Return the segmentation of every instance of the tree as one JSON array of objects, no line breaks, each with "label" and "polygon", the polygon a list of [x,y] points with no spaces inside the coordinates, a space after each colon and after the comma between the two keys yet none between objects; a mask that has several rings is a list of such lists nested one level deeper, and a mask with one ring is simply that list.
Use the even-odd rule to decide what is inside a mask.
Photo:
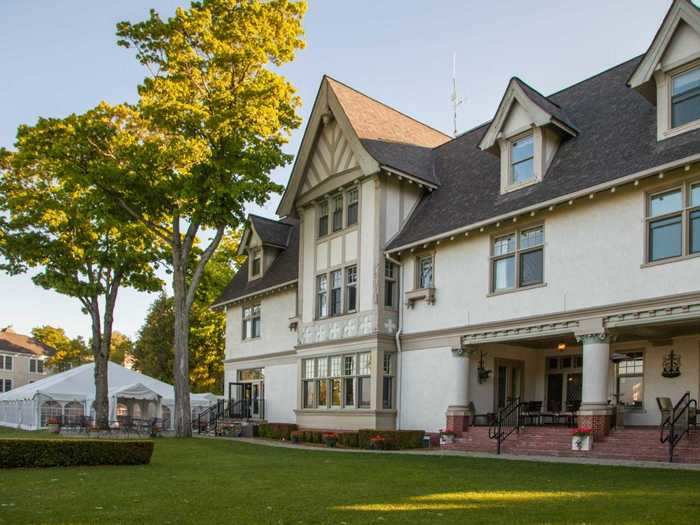
[{"label": "tree", "polygon": [[[292,159],[281,150],[292,130],[301,123],[296,111],[300,103],[291,85],[275,69],[294,58],[295,52],[303,47],[301,23],[307,3],[284,0],[204,0],[192,3],[189,9],[178,8],[174,17],[164,21],[153,9],[148,19],[138,23],[122,22],[117,25],[118,44],[135,50],[137,59],[150,73],[139,88],[138,110],[143,118],[113,125],[124,136],[103,153],[124,161],[128,169],[101,173],[94,184],[135,220],[146,226],[151,234],[169,247],[175,317],[174,334],[175,429],[178,436],[191,436],[191,424],[188,352],[190,313],[207,263],[216,251],[227,228],[235,228],[245,220],[245,206],[249,203],[265,204],[271,193],[283,189],[271,180],[268,173]],[[202,251],[195,250],[197,237],[204,231],[211,233]],[[163,140],[160,146],[154,147],[157,136]]]},{"label": "tree", "polygon": [[[100,192],[77,181],[106,171],[114,174],[119,166],[96,150],[94,145],[111,137],[112,128],[96,117],[94,111],[82,115],[71,115],[64,119],[40,119],[35,126],[19,126],[15,151],[0,150],[0,214],[3,218],[0,227],[0,268],[12,274],[24,273],[31,268],[39,270],[32,278],[35,284],[78,299],[91,320],[92,343],[91,348],[95,364],[96,408],[97,425],[103,427],[108,424],[108,387],[107,366],[111,347],[113,316],[119,290],[124,285],[148,292],[160,289],[163,283],[156,277],[151,263],[160,257],[160,251],[146,234],[141,224],[118,221],[109,209],[111,204]],[[99,115],[111,112],[111,108],[105,105],[100,107]]]},{"label": "tree", "polygon": [[[236,254],[241,234],[239,229],[232,234],[225,236],[219,248],[206,268],[190,316],[189,367],[190,388],[195,392],[223,393],[223,365],[225,342],[225,314],[220,311],[213,311],[210,307],[222,290],[227,285],[242,262],[242,257]],[[133,351],[135,369],[164,381],[172,383],[174,353],[173,351],[174,307],[173,300],[162,293],[152,304],[144,324],[140,330]]]},{"label": "tree", "polygon": [[133,343],[130,338],[118,331],[113,331],[111,340],[110,359],[113,362],[122,365],[125,363],[125,359],[133,353]]},{"label": "tree", "polygon": [[57,371],[61,371],[90,362],[92,359],[92,355],[83,338],[79,336],[71,339],[66,334],[64,329],[53,327],[49,325],[33,328],[31,332],[33,338],[55,349],[55,353],[47,359],[47,365]]}]

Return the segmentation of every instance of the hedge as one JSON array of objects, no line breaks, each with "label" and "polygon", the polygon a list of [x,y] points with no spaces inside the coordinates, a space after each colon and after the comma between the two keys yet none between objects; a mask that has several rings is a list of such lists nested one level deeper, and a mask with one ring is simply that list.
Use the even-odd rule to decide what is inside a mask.
[{"label": "hedge", "polygon": [[266,423],[257,426],[257,435],[261,437],[282,440],[289,440],[291,432],[297,430],[297,424],[279,423]]},{"label": "hedge", "polygon": [[154,444],[151,440],[116,440],[94,439],[55,440],[37,439],[0,439],[0,468],[39,467],[97,465],[136,465],[149,463],[153,452]]},{"label": "hedge", "polygon": [[338,445],[347,448],[358,448],[359,444],[359,434],[356,432],[337,432],[338,441]]},{"label": "hedge", "polygon": [[379,436],[383,437],[385,441],[384,448],[387,450],[394,450],[422,448],[423,444],[423,440],[425,433],[424,431],[410,430],[385,431],[366,429],[358,430],[358,447],[365,449],[370,448],[370,437]]}]

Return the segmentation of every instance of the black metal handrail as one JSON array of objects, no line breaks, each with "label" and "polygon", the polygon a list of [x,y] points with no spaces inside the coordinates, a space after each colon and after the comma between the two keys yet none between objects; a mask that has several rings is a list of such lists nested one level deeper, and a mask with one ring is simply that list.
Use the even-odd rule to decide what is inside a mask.
[{"label": "black metal handrail", "polygon": [[519,398],[514,398],[505,406],[498,410],[495,423],[489,427],[489,439],[497,439],[497,454],[501,454],[501,444],[514,432],[519,432],[522,425],[522,403]]},{"label": "black metal handrail", "polygon": [[197,428],[197,433],[208,432],[211,427],[217,428],[219,421],[226,418],[233,419],[264,419],[265,415],[265,399],[261,397],[256,399],[243,399],[217,400],[216,404],[210,406],[199,413],[196,420]]},{"label": "black metal handrail", "polygon": [[676,446],[689,431],[690,425],[690,408],[694,407],[697,412],[697,400],[691,399],[690,392],[686,392],[676,404],[673,409],[670,415],[662,422],[660,434],[660,443],[668,443],[669,451],[669,462],[673,462],[673,455]]}]

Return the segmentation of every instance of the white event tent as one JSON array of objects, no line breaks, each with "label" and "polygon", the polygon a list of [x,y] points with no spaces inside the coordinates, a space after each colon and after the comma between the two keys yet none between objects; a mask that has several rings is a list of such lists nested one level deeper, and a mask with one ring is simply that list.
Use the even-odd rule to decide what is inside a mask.
[{"label": "white event tent", "polygon": [[[28,430],[35,430],[46,426],[49,418],[60,416],[71,417],[86,415],[94,416],[93,402],[95,398],[94,365],[91,363],[66,371],[0,394],[0,426],[6,426]],[[144,374],[125,368],[115,363],[109,362],[108,375],[110,421],[116,421],[117,416],[127,415],[144,418],[163,418],[163,429],[169,429],[172,421],[171,415],[174,410],[174,387]],[[191,394],[191,406],[194,414],[216,402],[217,396],[210,394]]]}]

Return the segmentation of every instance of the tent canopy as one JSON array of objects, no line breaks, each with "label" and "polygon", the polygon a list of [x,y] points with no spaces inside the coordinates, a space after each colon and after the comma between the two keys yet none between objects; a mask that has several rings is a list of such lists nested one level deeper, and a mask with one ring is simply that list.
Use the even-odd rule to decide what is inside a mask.
[{"label": "tent canopy", "polygon": [[[92,401],[95,397],[94,370],[94,362],[58,374],[52,375],[40,380],[9,391],[0,395],[0,402],[32,400],[39,396],[44,396],[59,401]],[[108,381],[110,398],[120,391],[119,397],[139,399],[135,395],[152,396],[156,395],[165,403],[174,404],[174,387],[168,384],[146,375],[123,367],[113,362],[109,362],[108,369]],[[209,394],[191,394],[191,406],[206,406],[210,404]]]},{"label": "tent canopy", "polygon": [[109,396],[118,399],[129,399],[140,400],[157,401],[161,399],[161,397],[158,393],[147,387],[141,383],[133,383],[135,384],[110,389]]}]

